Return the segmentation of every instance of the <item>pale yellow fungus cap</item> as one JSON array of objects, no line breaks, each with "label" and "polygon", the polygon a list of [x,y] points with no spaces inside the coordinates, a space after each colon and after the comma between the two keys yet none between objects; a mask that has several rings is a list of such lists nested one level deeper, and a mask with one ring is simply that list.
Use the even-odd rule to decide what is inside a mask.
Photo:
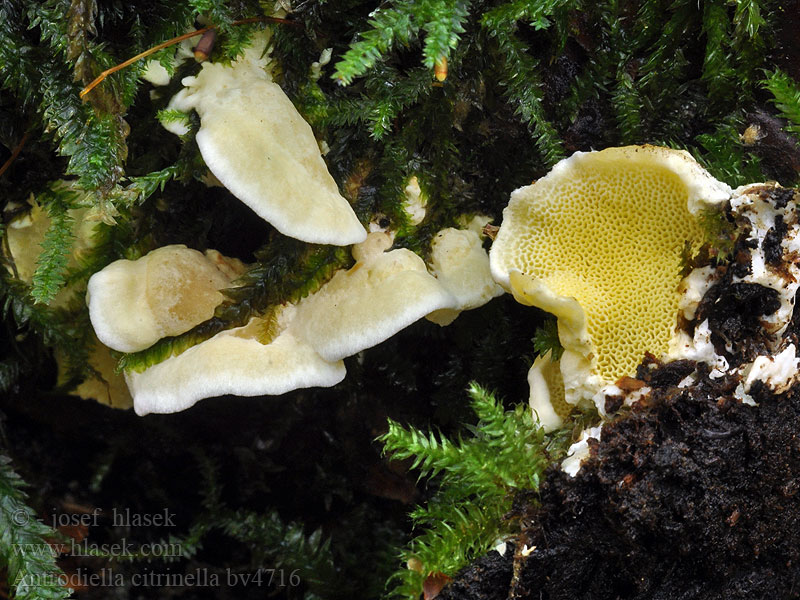
[{"label": "pale yellow fungus cap", "polygon": [[529,403],[541,426],[547,433],[559,428],[572,411],[573,406],[565,402],[563,379],[558,362],[551,360],[549,352],[536,358],[528,374],[528,380],[530,391]]},{"label": "pale yellow fungus cap", "polygon": [[516,300],[556,314],[560,341],[565,350],[560,362],[566,401],[572,404],[591,398],[601,385],[633,373],[647,350],[658,356],[666,354],[678,313],[681,253],[687,240],[699,246],[705,236],[696,216],[700,211],[720,204],[732,196],[730,187],[712,178],[686,152],[651,146],[634,146],[577,154],[558,163],[549,174],[532,185],[514,191],[490,253],[491,270],[495,280],[514,293]]},{"label": "pale yellow fungus cap", "polygon": [[[293,318],[294,306],[288,306],[269,319],[253,317],[246,326],[221,332],[211,338],[141,372],[127,371],[125,376],[132,395],[136,413],[140,415],[151,413],[172,413],[187,409],[202,399],[228,394],[243,396],[278,395],[300,388],[333,386],[344,379],[346,371],[342,361],[326,362],[307,344],[298,339],[286,329],[286,323]],[[276,318],[281,322],[276,327],[271,320]]]},{"label": "pale yellow fungus cap", "polygon": [[[88,365],[92,371],[71,393],[87,400],[93,400],[111,407],[119,409],[127,409],[133,406],[132,398],[123,375],[116,372],[117,360],[113,357],[109,348],[94,339],[88,358]],[[56,358],[59,369],[59,384],[63,384],[66,376],[64,357],[60,352],[56,352]]]},{"label": "pale yellow fungus cap", "polygon": [[[36,269],[38,257],[42,251],[41,244],[50,225],[50,219],[46,212],[35,200],[32,207],[28,213],[10,222],[5,233],[11,255],[13,259],[20,280],[30,283]],[[14,273],[9,265],[9,272]]]},{"label": "pale yellow fungus cap", "polygon": [[195,138],[207,166],[226,188],[285,235],[311,243],[346,245],[363,242],[366,232],[347,201],[340,194],[336,183],[328,171],[311,128],[266,70],[269,61],[262,57],[268,39],[262,35],[242,57],[229,66],[206,62],[197,76],[183,79],[188,89],[172,107],[181,110],[196,109],[202,124]]},{"label": "pale yellow fungus cap", "polygon": [[297,314],[291,326],[292,332],[311,346],[326,360],[335,361],[376,345],[433,311],[456,306],[457,300],[428,273],[424,261],[408,249],[383,250],[392,239],[385,233],[377,232],[369,235],[368,240],[354,248],[353,254],[357,261],[351,269],[338,271],[330,281],[298,304]]},{"label": "pale yellow fungus cap", "polygon": [[179,136],[183,136],[189,133],[191,129],[191,123],[188,112],[191,108],[186,99],[189,94],[189,90],[185,88],[175,94],[170,100],[166,108],[169,113],[169,118],[163,116],[158,119],[161,125],[169,132]]},{"label": "pale yellow fungus cap", "polygon": [[404,191],[405,198],[402,205],[405,212],[408,216],[410,224],[414,226],[418,225],[425,219],[427,208],[427,199],[422,192],[417,176],[415,175],[409,179]]},{"label": "pale yellow fungus cap", "polygon": [[171,77],[167,69],[157,60],[150,60],[145,63],[140,75],[143,79],[155,86],[165,86],[169,84]]},{"label": "pale yellow fungus cap", "polygon": [[215,309],[224,299],[219,290],[230,286],[232,280],[242,272],[243,266],[234,259],[228,259],[220,266],[218,253],[211,252],[211,259],[199,252],[181,245],[172,245],[157,249],[135,261],[125,260],[115,261],[91,277],[88,284],[87,301],[91,322],[100,341],[111,348],[123,352],[133,352],[145,349],[163,337],[178,335],[212,317]]},{"label": "pale yellow fungus cap", "polygon": [[[10,222],[5,233],[10,253],[19,279],[27,283],[31,283],[38,264],[39,257],[43,250],[42,244],[51,221],[47,211],[31,196],[31,211]],[[67,265],[70,270],[78,267],[83,257],[94,245],[94,231],[101,218],[101,212],[95,208],[81,207],[68,210],[69,216],[73,219],[72,232],[74,238]],[[68,304],[76,290],[75,286],[65,286],[49,304],[53,307],[62,307]],[[9,264],[6,269],[13,275],[14,271]],[[73,187],[71,183],[61,182],[66,187]]]},{"label": "pale yellow fungus cap", "polygon": [[[170,71],[165,68],[160,60],[154,59],[145,62],[140,72],[140,77],[155,86],[164,86],[168,85],[171,79]],[[192,48],[196,42],[196,38],[189,38],[174,46],[175,50],[173,55],[168,59],[172,66],[173,71],[185,60],[193,57]]]},{"label": "pale yellow fungus cap", "polygon": [[441,309],[430,314],[425,318],[442,326],[449,325],[461,312],[482,306],[490,300],[504,293],[503,289],[492,279],[487,251],[483,248],[479,232],[487,220],[476,217],[478,226],[467,229],[446,228],[438,232],[432,241],[429,271],[446,290],[456,298],[457,304],[454,308]]},{"label": "pale yellow fungus cap", "polygon": [[[11,221],[6,230],[8,245],[20,280],[30,283],[38,265],[38,259],[43,249],[41,245],[51,222],[46,210],[32,198],[32,206],[29,212]],[[77,267],[82,256],[93,246],[92,237],[99,220],[99,211],[92,208],[82,207],[67,211],[73,220],[72,232],[75,237],[68,261],[68,268]],[[14,273],[9,265],[8,272]]]},{"label": "pale yellow fungus cap", "polygon": [[380,256],[392,246],[394,238],[394,231],[375,231],[369,233],[365,241],[355,245],[351,248],[351,253],[357,264],[364,264]]}]

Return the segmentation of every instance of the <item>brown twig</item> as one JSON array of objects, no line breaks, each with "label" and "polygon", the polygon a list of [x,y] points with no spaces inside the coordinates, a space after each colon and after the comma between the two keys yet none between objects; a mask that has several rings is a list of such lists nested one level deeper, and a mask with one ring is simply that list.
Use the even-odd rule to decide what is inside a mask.
[{"label": "brown twig", "polygon": [[[155,46],[115,66],[104,71],[94,80],[79,93],[82,100],[87,94],[104,80],[108,76],[164,48],[195,36],[201,35],[212,29],[216,29],[215,25],[199,29],[176,37]],[[271,22],[301,26],[301,24],[297,22],[275,17],[254,17],[233,22],[233,25],[238,25],[257,22]]]},{"label": "brown twig", "polygon": [[11,155],[7,161],[0,168],[0,176],[2,176],[21,152],[30,135],[30,132],[26,132],[13,150]]}]

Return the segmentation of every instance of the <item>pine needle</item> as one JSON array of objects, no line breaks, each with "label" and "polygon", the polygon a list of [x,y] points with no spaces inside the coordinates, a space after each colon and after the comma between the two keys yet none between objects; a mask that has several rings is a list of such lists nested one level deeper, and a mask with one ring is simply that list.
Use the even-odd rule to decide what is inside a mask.
[{"label": "pine needle", "polygon": [[[178,36],[152,47],[121,63],[104,71],[80,92],[80,98],[84,99],[87,94],[98,85],[104,81],[108,76],[129,66],[146,57],[162,49],[173,45],[190,38],[202,35],[216,27],[210,26]],[[299,26],[303,26],[299,23],[285,19],[273,17],[253,17],[251,18],[235,21],[234,20],[233,25],[239,25],[258,22],[271,22]]]},{"label": "pine needle", "polygon": [[0,168],[0,175],[1,177],[19,155],[21,152],[30,135],[30,132],[26,132],[12,151],[11,155],[8,159]]}]

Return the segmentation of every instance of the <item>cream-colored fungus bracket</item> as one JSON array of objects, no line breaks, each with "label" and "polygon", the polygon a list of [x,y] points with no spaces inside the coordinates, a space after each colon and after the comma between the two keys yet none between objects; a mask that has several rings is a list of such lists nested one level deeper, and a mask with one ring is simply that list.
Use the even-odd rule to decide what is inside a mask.
[{"label": "cream-colored fungus bracket", "polygon": [[353,252],[356,263],[351,269],[338,271],[330,281],[298,304],[298,312],[292,324],[293,333],[312,347],[326,360],[333,361],[349,356],[380,343],[433,311],[457,307],[458,301],[427,271],[424,261],[410,250],[404,249],[387,250],[391,244],[391,236],[382,232],[370,233],[365,242],[354,247]]},{"label": "cream-colored fungus bracket", "polygon": [[446,228],[438,232],[432,241],[429,271],[437,280],[456,300],[456,307],[434,311],[425,318],[444,327],[454,321],[462,311],[469,310],[482,306],[493,298],[503,294],[503,289],[494,282],[490,272],[488,254],[484,248],[480,234],[484,226],[489,222],[489,218],[477,216],[464,229]]},{"label": "cream-colored fungus bracket", "polygon": [[[347,375],[341,359],[380,343],[432,311],[460,307],[458,300],[430,274],[421,258],[407,249],[390,250],[392,236],[383,232],[370,233],[366,241],[353,247],[354,267],[338,271],[332,279],[298,303],[268,307],[263,315],[253,317],[246,326],[220,332],[211,338],[142,371],[128,371],[125,376],[137,414],[176,412],[188,408],[204,398],[228,394],[243,396],[276,395],[300,388],[333,386]],[[112,347],[147,347],[164,335],[176,335],[209,318],[221,297],[218,288],[240,273],[239,262],[209,250],[205,255],[181,246],[166,246],[135,261],[116,261],[92,277],[88,298],[91,319],[99,338]]]},{"label": "cream-colored fungus bracket", "polygon": [[134,261],[124,259],[113,262],[90,278],[86,297],[91,321],[99,340],[108,347],[121,352],[134,352],[148,348],[161,338],[180,334],[212,317],[215,309],[225,299],[219,290],[229,287],[233,281],[245,268],[237,259],[227,259],[221,262],[219,253],[211,250],[205,254],[181,245],[171,245],[157,249]]},{"label": "cream-colored fungus bracket", "polygon": [[[532,185],[515,190],[503,215],[503,221],[490,253],[490,266],[493,277],[522,303],[538,307],[557,316],[559,337],[564,349],[560,364],[566,402],[573,405],[591,399],[602,386],[634,372],[646,351],[659,355],[666,354],[675,327],[680,297],[678,291],[681,252],[687,240],[698,246],[705,238],[698,217],[702,210],[718,206],[731,197],[731,189],[708,174],[687,152],[652,146],[631,146],[577,154],[558,163],[549,174]],[[550,400],[538,398],[539,406]]]},{"label": "cream-colored fungus bracket", "polygon": [[206,62],[197,76],[183,79],[184,88],[170,101],[170,108],[185,112],[196,110],[202,122],[196,138],[202,156],[210,170],[228,190],[285,235],[310,243],[348,245],[363,242],[366,232],[327,169],[311,127],[302,117],[269,72],[270,60],[265,54],[269,40],[268,32],[257,36],[244,55],[230,65]]},{"label": "cream-colored fungus bracket", "polygon": [[333,386],[344,379],[347,370],[341,360],[330,362],[320,357],[309,345],[298,339],[286,327],[294,316],[295,307],[290,305],[279,309],[279,314],[273,316],[277,321],[277,335],[271,339],[264,337],[264,330],[270,328],[263,318],[254,317],[245,326],[221,332],[211,338],[141,372],[126,372],[125,378],[134,400],[136,414],[171,413],[187,409],[202,399],[229,394],[240,396],[278,395],[300,388]]}]

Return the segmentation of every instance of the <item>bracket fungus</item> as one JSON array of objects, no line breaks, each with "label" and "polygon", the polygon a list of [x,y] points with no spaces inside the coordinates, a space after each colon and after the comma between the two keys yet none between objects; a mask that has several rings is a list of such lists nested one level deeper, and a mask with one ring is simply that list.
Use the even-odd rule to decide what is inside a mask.
[{"label": "bracket fungus", "polygon": [[[14,266],[7,265],[7,271],[13,275],[15,270],[18,278],[29,284],[33,282],[43,248],[42,244],[51,225],[51,219],[44,207],[31,196],[30,202],[31,208],[28,212],[14,219],[9,223],[5,232],[5,238]],[[80,267],[86,253],[93,248],[96,227],[103,217],[102,210],[91,206],[89,196],[69,182],[58,182],[59,187],[70,189],[83,196],[77,203],[79,207],[68,209],[67,213],[72,221],[71,232],[73,237],[71,249],[67,259],[67,269],[74,269]],[[75,284],[66,284],[48,304],[52,307],[65,307],[78,289]]]},{"label": "bracket fungus", "polygon": [[552,360],[549,352],[536,358],[528,374],[528,381],[530,392],[530,405],[543,429],[548,432],[555,430],[565,421],[572,411],[573,406],[567,403],[564,398],[564,385],[559,362]]},{"label": "bracket fungus", "polygon": [[[131,369],[124,374],[137,414],[177,412],[191,406],[201,399],[226,394],[245,396],[274,395],[305,387],[330,387],[341,381],[347,375],[342,359],[381,342],[433,311],[466,309],[464,298],[457,298],[428,271],[423,260],[408,249],[391,249],[392,233],[375,232],[351,249],[356,262],[351,269],[337,271],[327,283],[295,304],[274,305],[262,315],[253,317],[245,326],[227,330],[143,370]],[[206,255],[182,246],[166,246],[135,261],[119,260],[92,276],[87,297],[92,323],[99,339],[114,349],[128,352],[146,348],[162,337],[178,334],[211,317],[222,298],[219,292],[241,273],[241,263],[209,250]],[[471,231],[475,238],[466,244],[468,258],[473,252],[475,239],[484,262],[482,269],[488,272],[488,258],[479,243],[477,233]]]},{"label": "bracket fungus", "polygon": [[211,338],[141,372],[127,371],[126,376],[137,414],[173,412],[187,408],[201,399],[224,394],[245,396],[274,395],[305,387],[328,387],[338,383],[347,375],[342,359],[381,342],[432,311],[456,305],[456,300],[427,271],[423,260],[407,249],[386,250],[392,243],[388,233],[372,233],[364,243],[353,246],[353,253],[356,263],[351,269],[339,271],[318,290],[297,303],[272,308],[264,317],[253,317],[246,326],[221,332]]},{"label": "bracket fungus", "polygon": [[228,394],[243,396],[276,395],[300,388],[333,386],[345,378],[346,371],[342,361],[329,362],[320,357],[310,346],[291,333],[286,325],[295,317],[296,308],[290,305],[279,309],[268,318],[254,317],[245,326],[221,332],[205,341],[140,372],[126,372],[125,377],[134,400],[136,414],[171,413],[187,409],[202,399]]},{"label": "bracket fungus", "polygon": [[230,286],[231,282],[243,271],[243,265],[236,259],[226,259],[213,250],[204,254],[181,245],[172,245],[157,249],[134,261],[124,259],[113,262],[90,278],[87,293],[87,301],[91,321],[99,340],[108,347],[123,352],[133,352],[145,349],[163,337],[177,335],[212,317],[215,309],[224,300],[220,290]]},{"label": "bracket fungus", "polygon": [[[246,396],[281,394],[302,387],[333,386],[345,377],[346,372],[342,361],[325,361],[307,344],[287,330],[298,309],[292,305],[273,307],[263,315],[254,317],[244,326],[227,330],[141,371],[130,370],[124,374],[137,414],[176,412],[190,407],[201,399],[227,394]],[[116,350],[130,352],[147,348],[161,338],[182,333],[212,317],[216,307],[224,299],[219,290],[229,286],[245,269],[240,261],[224,257],[217,251],[209,250],[204,254],[181,245],[173,245],[157,249],[134,261],[119,259],[91,277],[87,297],[91,321],[98,338],[106,345]]]},{"label": "bracket fungus", "polygon": [[418,177],[415,175],[410,177],[404,191],[404,200],[402,205],[411,226],[417,226],[422,223],[425,218],[427,211],[427,200],[420,187]]},{"label": "bracket fungus", "polygon": [[[350,270],[340,270],[318,290],[295,304],[273,306],[260,316],[252,317],[247,325],[225,331],[141,371],[131,370],[124,373],[137,414],[176,412],[188,408],[201,399],[226,394],[245,396],[274,395],[305,387],[328,387],[338,383],[347,375],[341,359],[378,344],[432,311],[459,306],[458,301],[428,272],[422,259],[407,249],[387,250],[393,241],[390,233],[371,233],[365,242],[352,247],[356,263]],[[92,276],[87,296],[92,322],[99,339],[112,348],[122,351],[142,350],[163,337],[180,333],[211,317],[222,297],[218,290],[227,286],[241,271],[241,264],[212,250],[205,255],[182,246],[168,246],[152,252],[136,261],[119,260]]]},{"label": "bracket fungus", "polygon": [[269,59],[263,57],[269,39],[265,33],[238,59],[229,66],[205,61],[198,76],[183,79],[185,87],[171,103],[170,107],[186,112],[193,109],[199,114],[201,124],[196,140],[204,160],[211,171],[227,189],[283,234],[310,243],[346,245],[362,242],[367,234],[347,200],[340,195],[337,185],[327,169],[312,130],[268,71]]},{"label": "bracket fungus", "polygon": [[[652,146],[631,146],[587,153],[579,152],[557,164],[545,178],[513,192],[499,231],[490,252],[490,267],[495,280],[514,294],[519,302],[541,308],[557,316],[560,342],[565,349],[560,362],[565,401],[573,405],[592,398],[602,387],[632,373],[647,351],[659,356],[667,353],[678,315],[681,252],[687,240],[698,246],[705,236],[698,217],[703,209],[714,209],[731,197],[731,189],[708,174],[687,152]],[[545,363],[540,362],[532,369],[541,369]],[[550,399],[538,399],[540,406]]]},{"label": "bracket fungus", "polygon": [[[42,250],[41,244],[50,225],[50,219],[42,206],[34,201],[29,212],[13,220],[8,224],[5,236],[11,256],[19,279],[28,283],[32,281],[36,269],[38,257]],[[13,274],[10,264],[7,268],[9,272]],[[75,210],[70,212],[75,218]]]},{"label": "bracket fungus", "polygon": [[292,327],[297,336],[303,339],[328,361],[338,360],[378,344],[433,311],[457,306],[457,300],[427,271],[424,261],[410,250],[398,249],[384,252],[391,244],[391,235],[381,232],[370,233],[365,243],[354,246],[353,255],[357,262],[351,269],[340,271],[316,292],[301,301]]},{"label": "bracket fungus", "polygon": [[[86,400],[93,400],[111,407],[121,409],[127,409],[133,407],[133,400],[125,381],[124,377],[116,372],[117,361],[112,355],[110,349],[102,344],[95,337],[89,351],[88,358],[89,371],[85,378],[70,392]],[[63,353],[57,352],[56,357],[59,372],[58,377],[59,385],[65,384],[67,375],[65,358]]]},{"label": "bracket fungus", "polygon": [[503,293],[503,289],[495,283],[490,273],[488,254],[482,246],[482,241],[479,233],[490,219],[483,217],[475,217],[466,229],[447,228],[438,232],[432,242],[429,270],[444,288],[456,298],[456,306],[435,311],[427,315],[427,319],[442,326],[449,325],[462,311],[477,308]]}]

